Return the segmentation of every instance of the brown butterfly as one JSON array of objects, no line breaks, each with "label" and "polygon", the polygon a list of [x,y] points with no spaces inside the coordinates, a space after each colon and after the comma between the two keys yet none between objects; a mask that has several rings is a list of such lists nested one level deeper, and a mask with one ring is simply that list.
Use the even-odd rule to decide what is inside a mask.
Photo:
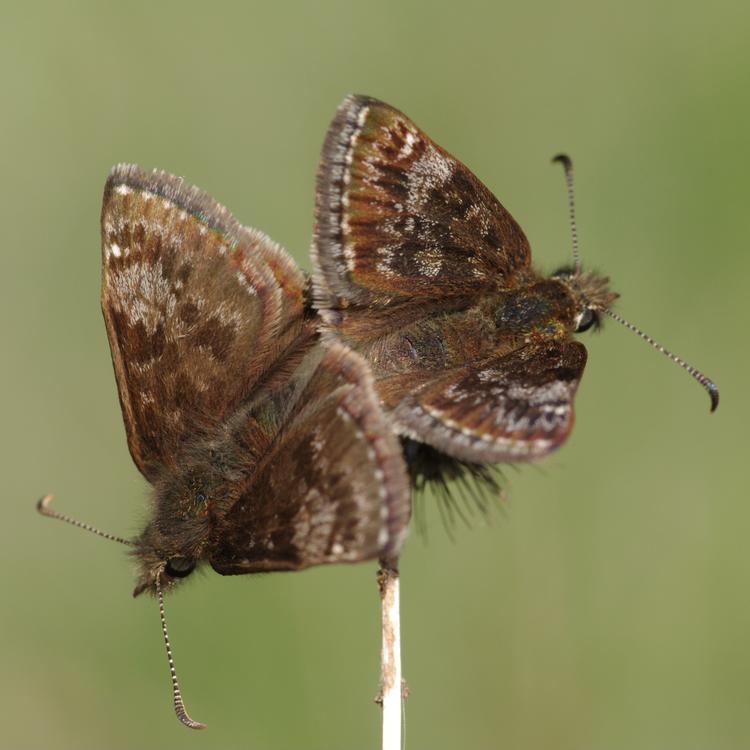
[{"label": "brown butterfly", "polygon": [[[349,95],[339,108],[325,139],[317,180],[316,219],[313,249],[315,302],[329,333],[361,353],[371,366],[379,395],[405,445],[416,480],[439,475],[442,467],[479,467],[487,463],[528,461],[544,456],[564,443],[573,426],[573,400],[586,363],[586,348],[571,337],[599,323],[602,312],[623,323],[690,372],[709,391],[713,411],[719,402],[714,383],[610,310],[618,295],[609,290],[608,279],[581,270],[573,221],[575,266],[546,277],[532,268],[529,243],[516,221],[469,169],[436,144],[400,111],[376,99]],[[572,220],[572,166],[568,157],[558,156],[567,172]]]},{"label": "brown butterfly", "polygon": [[130,452],[135,464],[154,489],[150,519],[139,536],[131,541],[109,535],[51,511],[49,496],[40,501],[39,510],[129,545],[140,569],[134,594],[157,593],[173,684],[175,711],[186,726],[201,728],[185,711],[175,674],[164,619],[163,594],[204,562],[223,575],[302,569],[319,564],[395,558],[399,552],[409,517],[408,483],[399,444],[380,409],[367,366],[361,357],[339,343],[320,344],[314,316],[307,312],[307,279],[279,245],[257,230],[244,227],[205,193],[164,172],[147,173],[135,166],[120,165],[113,170],[105,186],[102,213],[102,304]]}]

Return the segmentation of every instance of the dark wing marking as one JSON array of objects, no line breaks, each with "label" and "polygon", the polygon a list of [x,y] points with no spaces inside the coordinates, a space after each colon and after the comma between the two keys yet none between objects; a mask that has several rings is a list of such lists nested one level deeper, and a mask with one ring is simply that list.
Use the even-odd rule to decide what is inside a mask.
[{"label": "dark wing marking", "polygon": [[475,294],[480,287],[497,284],[530,264],[530,251],[527,239],[514,219],[468,168],[434,143],[402,113],[377,99],[351,95],[343,101],[329,129],[323,149],[317,182],[315,239],[313,248],[317,305],[322,309],[352,306],[386,305],[407,298]]},{"label": "dark wing marking", "polygon": [[293,339],[302,314],[305,278],[279,246],[259,231],[241,226],[227,210],[201,191],[164,172],[147,173],[134,166],[121,165],[113,169],[105,187],[101,220],[102,240],[102,304],[131,456],[142,473],[153,483],[163,467],[171,464],[185,438],[211,429],[233,411],[278,355],[281,343]]},{"label": "dark wing marking", "polygon": [[359,356],[341,345],[331,344],[325,352],[277,438],[218,527],[212,544],[211,565],[221,574],[238,574],[256,571],[297,570],[321,563],[353,562],[398,555],[410,514],[408,482],[399,444],[377,402],[367,366]]},{"label": "dark wing marking", "polygon": [[566,439],[573,425],[573,401],[586,361],[586,348],[578,342],[552,341],[524,346],[504,356],[490,358],[450,372],[434,380],[400,403],[392,415],[398,431],[463,461],[484,463],[517,462],[540,458],[560,446]]}]

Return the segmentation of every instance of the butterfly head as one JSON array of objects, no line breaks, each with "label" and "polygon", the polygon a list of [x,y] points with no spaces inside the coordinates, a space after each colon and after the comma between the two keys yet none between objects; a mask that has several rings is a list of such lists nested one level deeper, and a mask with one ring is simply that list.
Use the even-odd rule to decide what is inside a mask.
[{"label": "butterfly head", "polygon": [[173,538],[161,531],[153,523],[148,525],[141,536],[136,540],[133,553],[139,562],[138,579],[132,596],[137,596],[145,591],[149,591],[153,594],[157,594],[157,577],[162,588],[170,589],[193,572],[198,564],[200,546],[196,549],[189,545],[181,548],[175,545]]},{"label": "butterfly head", "polygon": [[137,558],[140,568],[134,597],[147,590],[156,593],[157,577],[163,589],[171,589],[195,570],[200,560],[205,557],[210,535],[210,524],[209,511],[214,504],[212,500],[216,493],[211,471],[206,467],[193,466],[187,470],[168,475],[156,485],[155,515],[135,541],[133,554]]},{"label": "butterfly head", "polygon": [[578,268],[565,267],[558,271],[552,276],[564,285],[572,298],[575,312],[573,320],[573,331],[578,334],[593,327],[598,328],[601,324],[601,314],[609,310],[619,294],[610,290],[609,285],[609,278],[601,276],[593,272],[585,272]]}]

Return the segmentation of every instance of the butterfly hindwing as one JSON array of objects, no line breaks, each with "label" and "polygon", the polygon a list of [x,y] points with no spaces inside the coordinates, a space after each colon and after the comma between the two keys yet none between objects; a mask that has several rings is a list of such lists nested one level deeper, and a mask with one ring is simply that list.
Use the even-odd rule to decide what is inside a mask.
[{"label": "butterfly hindwing", "polygon": [[586,361],[586,348],[578,342],[554,341],[541,344],[529,344],[509,353],[451,371],[429,383],[399,404],[393,415],[396,425],[404,434],[411,435],[460,460],[479,463],[516,462],[539,458],[554,450],[566,439],[573,425],[573,401]]},{"label": "butterfly hindwing", "polygon": [[106,184],[102,212],[102,304],[131,455],[140,470],[152,483],[166,465],[170,465],[185,438],[209,431],[232,411],[277,357],[281,341],[293,340],[301,313],[305,279],[279,246],[259,231],[242,227],[230,213],[203,192],[164,172],[147,173],[134,166],[120,165],[113,170]]},{"label": "butterfly hindwing", "polygon": [[296,570],[323,563],[354,562],[375,558],[388,558],[398,553],[410,515],[408,484],[399,443],[379,407],[368,369],[362,358],[339,344],[324,346],[322,356],[265,455],[217,529],[210,564],[221,574],[237,574],[265,570]]},{"label": "butterfly hindwing", "polygon": [[530,253],[525,235],[509,213],[468,168],[434,143],[402,113],[377,99],[351,95],[343,101],[329,129],[318,173],[314,259],[317,273],[316,294],[320,308],[384,305],[409,299],[467,295],[484,286],[499,283],[528,265]]}]

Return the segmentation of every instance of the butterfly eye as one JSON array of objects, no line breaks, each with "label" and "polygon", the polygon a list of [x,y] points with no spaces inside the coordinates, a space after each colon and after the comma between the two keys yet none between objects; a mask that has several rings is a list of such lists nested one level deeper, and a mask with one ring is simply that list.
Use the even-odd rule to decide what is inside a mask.
[{"label": "butterfly eye", "polygon": [[570,265],[566,265],[557,269],[552,275],[552,278],[569,278],[575,275],[575,267]]},{"label": "butterfly eye", "polygon": [[194,569],[196,564],[194,559],[183,557],[175,557],[167,561],[165,571],[170,577],[181,578],[188,576]]},{"label": "butterfly eye", "polygon": [[599,318],[597,312],[587,307],[578,317],[575,330],[577,333],[584,332],[599,322]]}]

